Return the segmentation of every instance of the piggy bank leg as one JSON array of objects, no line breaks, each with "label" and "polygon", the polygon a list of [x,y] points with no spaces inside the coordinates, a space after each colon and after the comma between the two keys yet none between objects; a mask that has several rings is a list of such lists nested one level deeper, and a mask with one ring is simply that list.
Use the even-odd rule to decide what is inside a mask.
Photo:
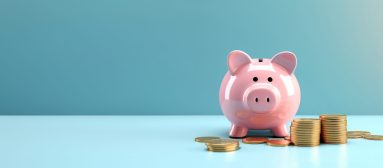
[{"label": "piggy bank leg", "polygon": [[244,127],[238,126],[233,124],[230,131],[230,137],[233,138],[242,138],[246,136],[247,135],[248,129]]},{"label": "piggy bank leg", "polygon": [[280,137],[284,137],[288,136],[288,132],[285,125],[281,125],[283,126],[279,126],[272,129],[272,131],[274,135],[275,136]]}]

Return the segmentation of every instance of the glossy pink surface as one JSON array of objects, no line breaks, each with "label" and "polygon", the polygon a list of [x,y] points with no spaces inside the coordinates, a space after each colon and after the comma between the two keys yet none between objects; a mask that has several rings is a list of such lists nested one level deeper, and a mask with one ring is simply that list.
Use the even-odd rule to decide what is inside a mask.
[{"label": "glossy pink surface", "polygon": [[232,124],[230,132],[230,137],[245,137],[249,129],[271,129],[275,136],[287,136],[288,134],[285,124],[295,115],[299,107],[301,95],[299,85],[294,73],[295,68],[297,64],[296,58],[294,54],[290,52],[281,52],[277,54],[271,59],[251,59],[251,57],[242,51],[237,50],[231,52],[228,56],[228,66],[229,70],[226,74],[221,84],[219,97],[221,108],[225,116],[229,119]]}]

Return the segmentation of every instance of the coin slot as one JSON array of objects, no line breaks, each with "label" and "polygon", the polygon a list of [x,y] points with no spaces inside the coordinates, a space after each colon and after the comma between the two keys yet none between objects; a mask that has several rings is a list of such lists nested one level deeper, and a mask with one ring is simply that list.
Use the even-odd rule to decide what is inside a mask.
[{"label": "coin slot", "polygon": [[258,102],[258,98],[256,98],[255,101]]},{"label": "coin slot", "polygon": [[267,102],[271,101],[269,100],[271,99],[267,98]]}]

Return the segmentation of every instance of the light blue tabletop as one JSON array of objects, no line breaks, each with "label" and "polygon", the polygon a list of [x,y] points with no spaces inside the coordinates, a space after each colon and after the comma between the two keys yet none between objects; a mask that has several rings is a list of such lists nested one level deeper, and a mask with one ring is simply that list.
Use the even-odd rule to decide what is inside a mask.
[{"label": "light blue tabletop", "polygon": [[[103,167],[114,168],[153,167],[250,167],[305,167],[382,167],[383,161],[383,141],[356,139],[349,140],[349,144],[339,145],[322,145],[318,147],[273,147],[262,144],[257,145],[241,144],[241,149],[235,152],[225,153],[206,152],[204,144],[194,142],[194,137],[212,135],[226,137],[230,125],[224,116],[0,116],[0,168],[7,168],[96,168]],[[367,130],[377,134],[383,134],[383,116],[348,116],[348,130]]]}]

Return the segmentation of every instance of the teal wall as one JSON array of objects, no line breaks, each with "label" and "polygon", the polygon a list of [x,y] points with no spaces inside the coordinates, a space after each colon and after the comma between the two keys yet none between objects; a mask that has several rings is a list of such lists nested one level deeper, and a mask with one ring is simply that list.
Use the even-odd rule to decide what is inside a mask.
[{"label": "teal wall", "polygon": [[298,114],[340,113],[355,114],[383,114],[383,21],[383,1],[318,0],[314,1],[259,1],[255,0],[237,1],[211,0],[135,0],[0,0],[0,114],[188,114],[221,114],[218,102],[218,92],[221,80],[226,70],[226,56],[231,50],[238,49],[244,50],[254,57],[263,57],[268,58],[279,51],[288,50],[295,52],[299,58],[296,73],[301,85],[302,97],[301,107]]}]

